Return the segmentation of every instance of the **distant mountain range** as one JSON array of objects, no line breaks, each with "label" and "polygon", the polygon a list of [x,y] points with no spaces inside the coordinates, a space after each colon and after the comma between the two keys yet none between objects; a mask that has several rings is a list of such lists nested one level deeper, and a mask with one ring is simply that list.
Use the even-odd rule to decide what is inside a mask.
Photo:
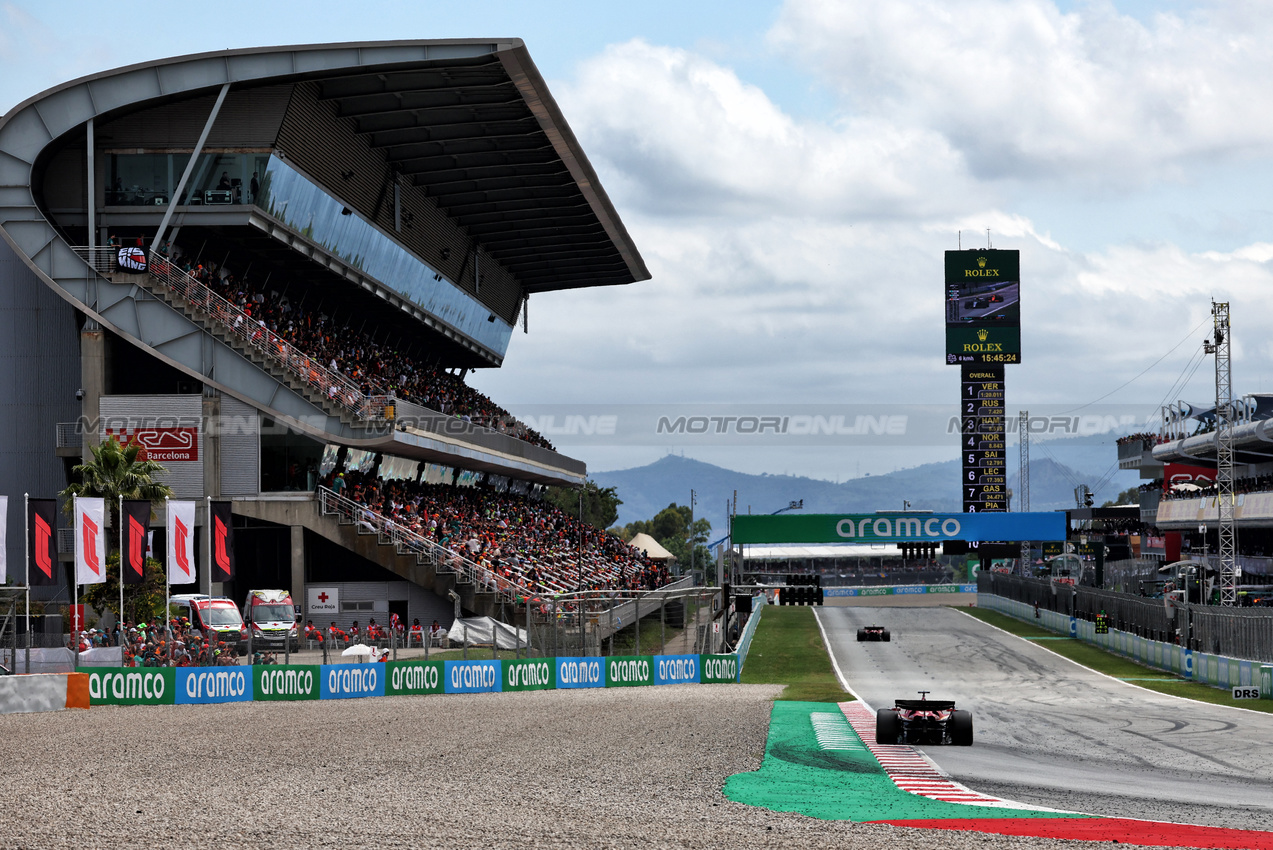
[{"label": "distant mountain range", "polygon": [[[713,539],[726,533],[726,503],[738,492],[738,513],[770,513],[802,499],[804,513],[871,512],[882,509],[901,509],[906,499],[913,509],[941,512],[960,512],[958,460],[953,460],[854,479],[840,483],[798,476],[742,473],[678,455],[668,455],[644,467],[591,473],[590,477],[602,487],[614,487],[623,503],[619,508],[618,525],[650,518],[672,503],[688,505],[691,488],[697,496],[696,516],[708,518],[712,522]],[[1031,510],[1050,511],[1074,506],[1074,489],[1080,482],[1093,488],[1098,505],[1139,482],[1135,472],[1117,471],[1114,446],[1053,446],[1043,458],[1033,453],[1030,468]],[[1016,463],[1010,464],[1009,487],[1015,492],[1018,484]],[[1080,467],[1069,466],[1054,459],[1059,453]]]}]

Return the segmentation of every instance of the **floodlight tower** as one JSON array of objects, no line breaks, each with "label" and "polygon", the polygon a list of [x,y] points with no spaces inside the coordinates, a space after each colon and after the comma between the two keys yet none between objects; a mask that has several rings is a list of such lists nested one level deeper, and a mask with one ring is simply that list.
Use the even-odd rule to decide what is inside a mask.
[{"label": "floodlight tower", "polygon": [[1219,527],[1219,547],[1221,590],[1220,605],[1232,606],[1236,604],[1237,563],[1236,558],[1236,534],[1234,524],[1235,503],[1233,469],[1233,420],[1230,348],[1231,336],[1229,303],[1213,301],[1214,338],[1204,342],[1204,351],[1215,355],[1216,424],[1217,468],[1216,480]]}]

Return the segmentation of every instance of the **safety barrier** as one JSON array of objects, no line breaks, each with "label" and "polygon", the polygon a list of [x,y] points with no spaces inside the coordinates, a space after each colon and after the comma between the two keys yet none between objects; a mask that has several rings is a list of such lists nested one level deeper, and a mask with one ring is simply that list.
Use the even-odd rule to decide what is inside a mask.
[{"label": "safety barrier", "polygon": [[823,587],[824,597],[859,597],[924,594],[977,593],[977,584],[941,584],[939,585],[904,585],[882,586],[848,587]]},{"label": "safety barrier", "polygon": [[1273,699],[1273,666],[1254,661],[1201,652],[1171,643],[1149,639],[1110,627],[1108,633],[1097,634],[1095,623],[1056,611],[1035,608],[1028,603],[979,592],[977,605],[1023,621],[1034,623],[1047,630],[1072,637],[1151,667],[1218,688],[1246,687],[1259,689],[1261,698]]},{"label": "safety barrier", "polygon": [[64,673],[60,674],[9,675],[0,677],[0,714],[25,713],[55,711],[71,708],[89,708],[90,704],[88,673]]},{"label": "safety barrier", "polygon": [[752,598],[752,612],[740,634],[736,650],[740,675],[745,662],[752,640],[759,625],[763,609],[767,602],[767,596],[760,595]]},{"label": "safety barrier", "polygon": [[[331,700],[378,696],[452,694],[645,686],[698,683],[711,684],[738,682],[742,665],[738,654],[701,654],[518,659],[411,661],[362,664],[100,669],[82,673],[86,705],[173,705],[256,701]],[[5,677],[4,681],[36,677]]]}]

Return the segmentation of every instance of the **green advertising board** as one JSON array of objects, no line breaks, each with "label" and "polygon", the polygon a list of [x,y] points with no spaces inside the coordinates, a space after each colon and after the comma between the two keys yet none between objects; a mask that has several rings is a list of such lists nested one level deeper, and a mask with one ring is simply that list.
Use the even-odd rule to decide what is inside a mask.
[{"label": "green advertising board", "polygon": [[705,684],[712,683],[732,683],[738,681],[739,674],[738,663],[738,656],[734,654],[702,654],[700,658],[701,682]]},{"label": "green advertising board", "polygon": [[521,660],[503,660],[503,679],[502,690],[507,691],[522,691],[556,689],[556,666],[553,659],[547,658]]},{"label": "green advertising board", "polygon": [[654,666],[653,657],[648,655],[639,656],[612,656],[606,659],[605,672],[605,687],[625,687],[654,685]]},{"label": "green advertising board", "polygon": [[317,665],[256,665],[252,667],[254,692],[253,697],[255,701],[276,701],[319,700],[321,692],[321,667]]},{"label": "green advertising board", "polygon": [[445,677],[444,661],[403,661],[401,662],[389,662],[382,666],[386,667],[385,695],[423,695],[444,693]]},{"label": "green advertising board", "polygon": [[733,521],[733,543],[738,544],[796,543],[944,543],[948,541],[980,541],[1063,540],[1066,533],[1065,515],[1056,512],[978,513],[957,514],[909,513],[898,512],[869,514],[737,515]]},{"label": "green advertising board", "polygon": [[93,668],[87,670],[89,678],[90,705],[175,705],[176,686],[175,681],[175,668],[140,668]]}]

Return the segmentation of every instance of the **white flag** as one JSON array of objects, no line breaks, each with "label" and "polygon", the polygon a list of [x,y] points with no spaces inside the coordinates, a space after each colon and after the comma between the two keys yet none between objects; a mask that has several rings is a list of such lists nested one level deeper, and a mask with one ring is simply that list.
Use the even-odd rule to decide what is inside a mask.
[{"label": "white flag", "polygon": [[96,498],[76,497],[74,504],[74,521],[76,584],[83,585],[101,583],[106,580],[105,531],[105,512],[104,499]]},{"label": "white flag", "polygon": [[0,496],[0,585],[6,584],[7,578],[7,496]]},{"label": "white flag", "polygon": [[194,552],[195,502],[168,500],[167,505],[167,576],[169,585],[180,585],[194,583],[196,579]]}]

